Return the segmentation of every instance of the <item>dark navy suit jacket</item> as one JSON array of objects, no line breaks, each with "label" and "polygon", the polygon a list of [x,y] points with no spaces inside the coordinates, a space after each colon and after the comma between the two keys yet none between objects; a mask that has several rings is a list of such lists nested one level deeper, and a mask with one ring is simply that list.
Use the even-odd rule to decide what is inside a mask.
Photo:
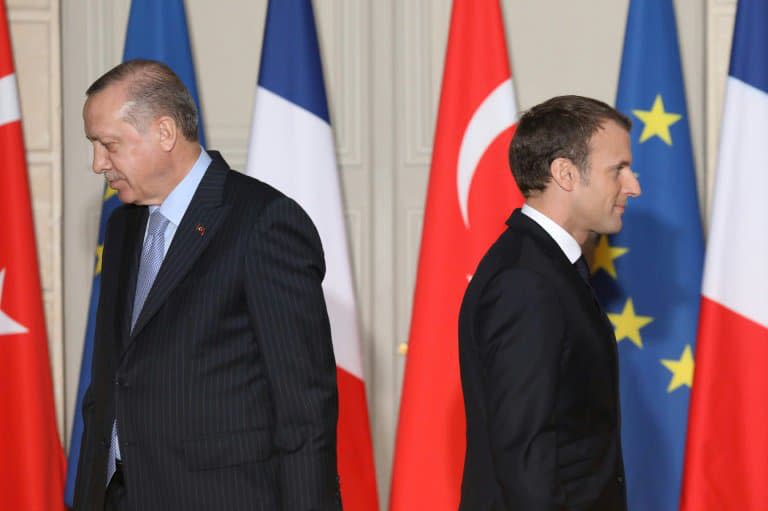
[{"label": "dark navy suit jacket", "polygon": [[613,511],[626,509],[621,448],[616,345],[612,327],[585,282],[547,231],[518,210],[508,219],[508,227],[480,262],[465,294],[460,315],[460,367],[467,419],[467,445],[460,511],[540,511],[573,510]]},{"label": "dark navy suit jacket", "polygon": [[130,319],[141,247],[148,215],[146,207],[125,205],[114,211],[107,226],[91,383],[83,403],[84,431],[75,495],[75,510],[103,510],[107,459],[112,422],[117,419],[128,505],[134,510],[335,510],[340,508],[336,467],[337,388],[329,324],[321,284],[325,270],[321,241],[310,219],[297,204],[266,184],[231,170],[218,153],[211,153],[212,160],[180,224],[132,333]]}]

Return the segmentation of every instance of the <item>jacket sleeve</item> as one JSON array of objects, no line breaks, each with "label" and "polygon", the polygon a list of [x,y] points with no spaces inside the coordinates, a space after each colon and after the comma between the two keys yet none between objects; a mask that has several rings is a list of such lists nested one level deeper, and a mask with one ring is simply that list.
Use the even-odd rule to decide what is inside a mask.
[{"label": "jacket sleeve", "polygon": [[489,434],[495,474],[501,487],[506,508],[536,511],[552,511],[562,509],[564,497],[557,482],[556,402],[561,345],[564,332],[564,318],[557,294],[544,276],[528,270],[515,269],[502,272],[488,283],[482,293],[473,327],[478,340],[484,379],[484,394],[487,398]]},{"label": "jacket sleeve", "polygon": [[321,285],[325,270],[322,247],[319,236],[310,219],[294,201],[282,196],[269,204],[261,214],[250,236],[246,261],[246,289],[249,314],[264,358],[276,416],[275,443],[280,459],[278,476],[283,510],[330,510],[341,509],[336,468],[336,429],[338,410],[335,364],[328,317]]}]

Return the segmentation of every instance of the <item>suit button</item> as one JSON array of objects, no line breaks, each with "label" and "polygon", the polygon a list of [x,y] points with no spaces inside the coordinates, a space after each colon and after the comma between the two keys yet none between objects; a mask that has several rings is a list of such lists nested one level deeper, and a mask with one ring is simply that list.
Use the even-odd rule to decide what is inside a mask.
[{"label": "suit button", "polygon": [[616,479],[618,484],[620,485],[620,486],[624,484],[624,477],[622,475],[618,475]]},{"label": "suit button", "polygon": [[126,380],[122,377],[117,377],[116,380],[116,384],[120,387],[126,387],[128,386]]}]

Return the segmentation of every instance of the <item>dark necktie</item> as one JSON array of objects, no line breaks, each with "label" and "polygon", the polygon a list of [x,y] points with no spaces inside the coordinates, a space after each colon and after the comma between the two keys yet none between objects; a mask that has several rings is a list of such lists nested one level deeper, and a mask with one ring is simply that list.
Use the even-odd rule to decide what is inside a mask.
[{"label": "dark necktie", "polygon": [[573,264],[580,275],[585,282],[591,287],[590,280],[590,275],[588,266],[586,260],[582,254]]}]

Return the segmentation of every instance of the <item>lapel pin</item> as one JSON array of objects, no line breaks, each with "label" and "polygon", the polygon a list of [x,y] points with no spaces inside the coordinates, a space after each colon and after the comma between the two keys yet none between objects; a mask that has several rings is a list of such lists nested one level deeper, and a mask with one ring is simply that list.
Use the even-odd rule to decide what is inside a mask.
[{"label": "lapel pin", "polygon": [[205,234],[206,230],[205,226],[201,225],[203,224],[198,223],[195,228],[196,232],[202,237]]}]

